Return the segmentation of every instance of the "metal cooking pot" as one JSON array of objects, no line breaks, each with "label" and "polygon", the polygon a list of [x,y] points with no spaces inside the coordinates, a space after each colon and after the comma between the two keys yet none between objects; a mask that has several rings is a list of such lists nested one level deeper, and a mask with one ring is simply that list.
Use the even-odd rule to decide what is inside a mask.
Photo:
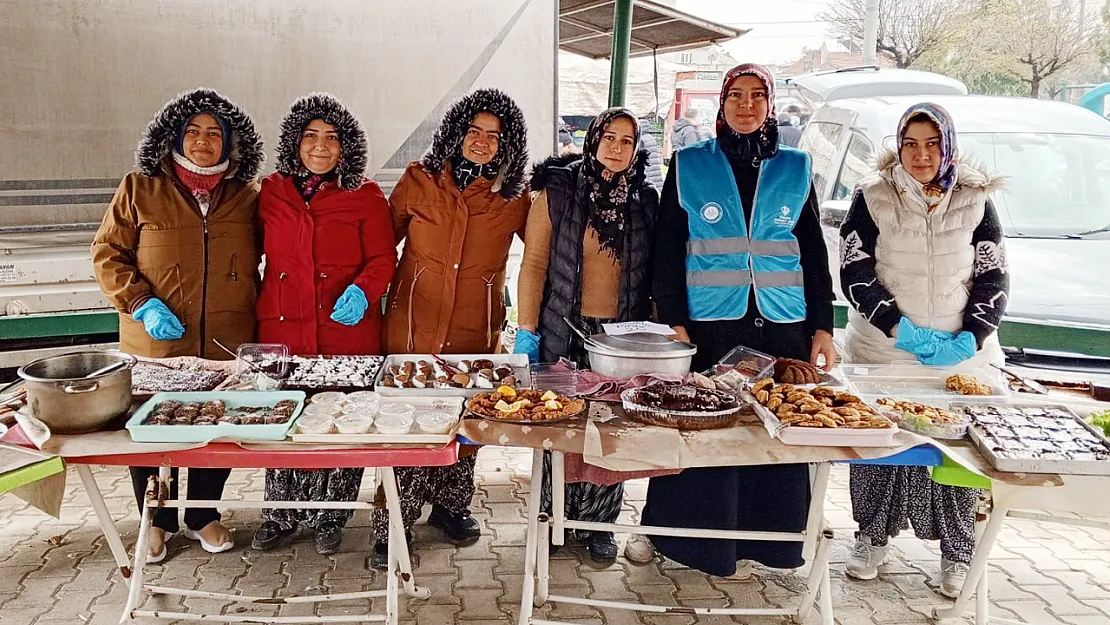
[{"label": "metal cooking pot", "polygon": [[[132,402],[131,383],[132,379],[131,370],[137,360],[133,356],[116,351],[86,351],[42,358],[21,367],[17,373],[25,382],[27,401],[33,416],[46,424],[54,434],[77,434],[98,431],[128,411]],[[120,362],[126,363],[121,368],[89,378],[84,377],[109,365]]]},{"label": "metal cooking pot", "polygon": [[604,376],[624,379],[643,374],[670,374],[683,375],[689,372],[692,358],[697,352],[697,346],[653,334],[637,333],[628,335],[612,336],[601,334],[594,335],[583,344],[589,355],[590,369]]}]

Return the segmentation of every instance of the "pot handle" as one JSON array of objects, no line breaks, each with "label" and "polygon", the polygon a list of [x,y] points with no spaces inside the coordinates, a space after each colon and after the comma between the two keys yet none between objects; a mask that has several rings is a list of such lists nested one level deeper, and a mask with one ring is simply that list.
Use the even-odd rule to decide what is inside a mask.
[{"label": "pot handle", "polygon": [[99,382],[93,382],[88,384],[74,383],[64,385],[63,388],[64,392],[68,394],[81,394],[96,391],[99,387]]}]

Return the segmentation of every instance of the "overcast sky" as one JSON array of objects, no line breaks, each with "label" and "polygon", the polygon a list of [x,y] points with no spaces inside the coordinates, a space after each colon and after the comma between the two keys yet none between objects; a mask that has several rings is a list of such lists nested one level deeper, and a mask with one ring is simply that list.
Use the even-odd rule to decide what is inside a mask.
[{"label": "overcast sky", "polygon": [[[799,57],[804,47],[817,48],[827,39],[827,25],[817,21],[817,14],[826,9],[829,4],[828,0],[677,0],[676,5],[680,10],[727,25],[753,29],[750,33],[734,42],[724,46],[739,62],[785,63]],[[830,50],[835,42],[829,41]]]}]

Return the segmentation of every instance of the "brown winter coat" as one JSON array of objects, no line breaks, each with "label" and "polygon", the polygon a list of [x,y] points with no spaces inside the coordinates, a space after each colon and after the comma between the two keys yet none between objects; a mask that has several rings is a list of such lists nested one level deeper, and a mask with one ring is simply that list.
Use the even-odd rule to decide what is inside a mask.
[{"label": "brown winter coat", "polygon": [[406,240],[402,255],[390,287],[384,326],[383,346],[385,353],[493,353],[500,344],[500,330],[505,318],[504,287],[509,250],[514,234],[522,236],[529,207],[528,193],[509,199],[494,191],[495,181],[479,179],[460,193],[453,182],[449,162],[435,175],[427,173],[420,163],[411,163],[390,196],[396,241]]},{"label": "brown winter coat", "polygon": [[[120,314],[120,347],[123,352],[149,357],[195,356],[227,360],[228,356],[212,340],[216,339],[234,351],[240,343],[253,341],[255,326],[254,309],[258,285],[260,256],[256,234],[256,215],[259,184],[225,177],[212,192],[212,202],[206,218],[202,218],[197,202],[172,172],[172,161],[165,159],[158,174],[151,176],[134,171],[124,177],[96,234],[91,251],[95,274],[102,291]],[[173,311],[185,328],[185,334],[178,340],[155,340],[146,333],[143,323],[132,318],[130,313],[151,297],[158,297]]]}]

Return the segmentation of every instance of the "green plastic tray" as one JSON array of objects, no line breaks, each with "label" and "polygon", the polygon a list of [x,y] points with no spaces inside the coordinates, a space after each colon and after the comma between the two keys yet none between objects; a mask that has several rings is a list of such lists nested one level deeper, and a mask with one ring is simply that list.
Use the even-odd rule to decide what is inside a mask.
[{"label": "green plastic tray", "polygon": [[[240,440],[272,441],[285,440],[288,431],[302,411],[306,395],[301,391],[200,391],[196,392],[168,392],[158,393],[148,400],[131,416],[126,425],[133,441],[140,442],[206,442],[219,438],[228,438]],[[297,405],[290,419],[282,424],[241,425],[221,423],[210,425],[144,425],[143,422],[159,403],[170,400],[186,402],[200,402],[216,400],[225,400],[230,408],[241,406],[271,406],[284,399],[294,400]]]},{"label": "green plastic tray", "polygon": [[29,465],[0,474],[0,493],[4,493],[40,480],[65,470],[65,466],[61,457],[51,457]]},{"label": "green plastic tray", "polygon": [[942,464],[931,468],[933,481],[941,485],[983,489],[989,490],[992,486],[991,480],[985,476],[969,470],[963,466],[944,455]]}]

